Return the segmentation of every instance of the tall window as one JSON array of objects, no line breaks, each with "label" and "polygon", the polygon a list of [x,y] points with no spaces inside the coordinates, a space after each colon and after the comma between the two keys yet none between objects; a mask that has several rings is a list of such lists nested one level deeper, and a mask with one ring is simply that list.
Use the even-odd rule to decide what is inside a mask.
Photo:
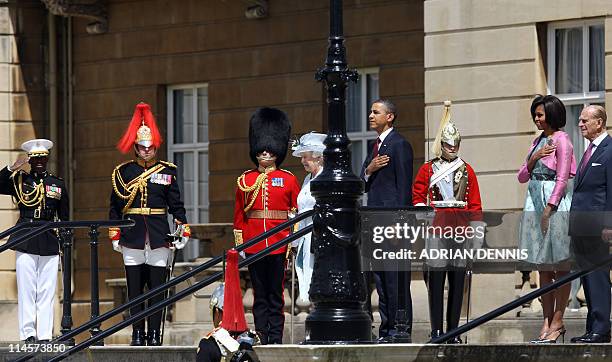
[{"label": "tall window", "polygon": [[208,130],[208,88],[206,84],[192,85],[169,87],[168,92],[168,151],[169,159],[178,166],[178,176],[179,184],[187,212],[188,223],[205,223],[209,221],[209,172],[208,151],[209,147]]},{"label": "tall window", "polygon": [[566,105],[567,115],[567,123],[565,129],[572,139],[575,155],[578,160],[585,150],[585,142],[577,125],[580,112],[584,106],[594,104],[605,105],[605,56],[604,27],[603,20],[588,20],[586,21],[554,23],[549,25],[548,34],[548,79],[549,93],[557,95]]},{"label": "tall window", "polygon": [[357,83],[350,83],[348,87],[346,107],[347,107],[347,134],[351,141],[350,150],[351,148],[352,166],[353,172],[359,176],[363,162],[367,156],[368,151],[372,148],[377,135],[375,131],[370,131],[368,119],[371,103],[375,100],[379,98],[379,76],[378,69],[365,69],[359,70],[359,79]]}]

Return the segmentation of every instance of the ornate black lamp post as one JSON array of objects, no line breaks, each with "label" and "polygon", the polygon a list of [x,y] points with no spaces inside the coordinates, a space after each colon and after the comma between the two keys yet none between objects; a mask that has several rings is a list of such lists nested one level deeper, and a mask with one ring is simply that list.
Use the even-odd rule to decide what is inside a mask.
[{"label": "ornate black lamp post", "polygon": [[347,69],[343,32],[341,0],[330,0],[330,31],[328,52],[325,66],[317,72],[316,79],[325,82],[328,93],[328,136],[325,141],[326,148],[324,152],[325,163],[323,172],[311,183],[311,191],[317,202],[314,219],[313,244],[315,259],[314,268],[310,290],[310,298],[315,307],[306,320],[306,343],[339,343],[371,341],[371,319],[364,309],[364,303],[366,299],[366,284],[360,268],[358,199],[363,193],[363,183],[351,170],[350,153],[348,146],[350,142],[346,134],[345,104],[346,88],[349,81],[356,81],[358,77],[356,71]]}]

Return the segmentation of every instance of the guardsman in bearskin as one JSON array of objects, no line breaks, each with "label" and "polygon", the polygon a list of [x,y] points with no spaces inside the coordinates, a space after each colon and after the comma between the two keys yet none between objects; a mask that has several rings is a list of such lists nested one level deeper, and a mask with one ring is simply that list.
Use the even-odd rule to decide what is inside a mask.
[{"label": "guardsman in bearskin", "polygon": [[[297,178],[288,171],[279,168],[286,155],[291,131],[291,125],[285,113],[275,108],[261,108],[251,116],[249,132],[250,156],[256,167],[243,173],[237,180],[236,199],[234,217],[234,231],[236,245],[241,244],[286,221],[297,209],[297,198],[300,189]],[[284,323],[284,312],[283,288],[287,247],[285,246],[249,266],[249,270],[254,292],[254,300],[253,311],[256,330],[260,336],[262,343],[278,344],[282,343]],[[285,230],[245,250],[247,254],[254,254],[288,236],[290,230]]]},{"label": "guardsman in bearskin", "polygon": [[243,361],[258,361],[252,347],[259,343],[256,333],[248,330],[243,306],[238,265],[238,253],[233,249],[227,252],[227,262],[225,272],[225,283],[221,283],[213,292],[210,299],[210,309],[214,328],[200,340],[197,350],[196,362]]},{"label": "guardsman in bearskin", "polygon": [[[20,339],[30,343],[50,340],[52,336],[53,322],[53,306],[57,281],[59,257],[59,239],[56,230],[50,230],[15,247],[16,255],[16,275],[18,291],[18,314]],[[13,196],[20,211],[20,216],[17,223],[37,221],[67,221],[69,217],[68,191],[63,180],[47,172],[46,168],[48,160],[49,150],[54,146],[51,141],[44,139],[33,139],[22,144],[22,149],[27,152],[29,159],[24,157],[18,159],[15,163],[0,170],[0,193]],[[26,230],[12,234],[8,242],[30,231]],[[27,161],[31,166],[30,174],[20,169]]]},{"label": "guardsman in bearskin", "polygon": [[[446,101],[443,115],[436,138],[432,146],[435,158],[425,163],[418,171],[413,187],[413,205],[418,206],[430,205],[435,208],[434,226],[464,227],[482,219],[481,201],[477,178],[472,167],[458,156],[461,137],[457,128],[451,120],[450,113],[450,101]],[[446,319],[448,332],[457,327],[460,319],[463,297],[466,261],[454,261],[426,260],[425,282],[427,283],[431,325],[432,329],[431,337],[435,338],[443,334],[443,322],[444,288],[446,277],[449,283]],[[426,241],[429,249],[450,249],[464,248],[464,238],[448,239],[433,237]],[[458,336],[447,343],[463,343]]]},{"label": "guardsman in bearskin", "polygon": [[[150,290],[164,283],[167,279],[167,268],[171,260],[173,248],[183,248],[191,235],[177,180],[177,168],[174,164],[156,159],[156,155],[162,142],[162,139],[149,105],[145,103],[139,103],[128,128],[116,147],[124,154],[133,151],[137,159],[120,164],[113,171],[109,218],[113,220],[128,218],[135,221],[135,227],[125,229],[109,228],[109,236],[115,250],[122,253],[127,278],[128,296],[130,300],[142,294],[145,286]],[[146,345],[155,346],[162,345],[160,331],[162,315],[162,310],[147,319],[148,328],[145,336],[145,320],[134,323],[131,345],[138,346]],[[174,244],[169,236],[168,214],[172,215],[176,227],[181,237]],[[164,299],[164,293],[148,299],[148,305],[153,305]],[[132,315],[143,310],[143,305],[138,305],[129,310]]]}]

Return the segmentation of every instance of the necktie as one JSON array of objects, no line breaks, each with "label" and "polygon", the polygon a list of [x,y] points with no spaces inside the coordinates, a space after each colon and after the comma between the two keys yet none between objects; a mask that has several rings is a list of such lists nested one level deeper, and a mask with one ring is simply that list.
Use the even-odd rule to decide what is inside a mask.
[{"label": "necktie", "polygon": [[583,174],[585,170],[592,155],[592,150],[594,146],[594,144],[592,141],[589,146],[587,148],[583,156],[580,169],[580,173]]},{"label": "necktie", "polygon": [[378,156],[379,147],[380,141],[381,143],[380,138],[377,138],[375,143],[374,143],[372,155],[372,158],[374,158]]}]

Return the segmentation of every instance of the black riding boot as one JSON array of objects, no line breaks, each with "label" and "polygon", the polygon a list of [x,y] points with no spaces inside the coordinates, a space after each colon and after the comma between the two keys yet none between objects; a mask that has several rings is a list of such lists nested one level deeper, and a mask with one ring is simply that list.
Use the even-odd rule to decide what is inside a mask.
[{"label": "black riding boot", "polygon": [[[465,271],[449,271],[448,276],[449,282],[447,308],[447,331],[457,328],[460,320],[462,306],[464,285],[465,281]],[[448,341],[449,344],[459,344],[463,342],[461,340],[458,336]]]},{"label": "black riding boot", "polygon": [[[148,346],[162,346],[162,341],[160,331],[163,313],[163,309],[148,317]],[[163,284],[167,281],[167,267],[162,267],[148,266],[149,271],[148,275],[149,277],[148,281],[149,291]],[[148,306],[152,306],[164,300],[167,293],[163,292],[149,299]]]},{"label": "black riding boot", "polygon": [[431,329],[432,329],[432,333],[443,330],[443,318],[444,294],[445,272],[441,271],[430,271],[432,270],[426,272],[427,283],[429,308]]},{"label": "black riding boot", "polygon": [[[143,272],[145,265],[137,265],[133,266],[125,266],[128,291],[128,300],[132,300],[141,295],[142,295],[145,283],[145,279],[143,279]],[[133,346],[142,346],[146,345],[145,326],[145,322],[144,319],[138,321],[133,324],[133,328],[132,339],[130,345]],[[130,308],[130,316],[135,315],[144,309],[144,303],[140,303]]]}]

